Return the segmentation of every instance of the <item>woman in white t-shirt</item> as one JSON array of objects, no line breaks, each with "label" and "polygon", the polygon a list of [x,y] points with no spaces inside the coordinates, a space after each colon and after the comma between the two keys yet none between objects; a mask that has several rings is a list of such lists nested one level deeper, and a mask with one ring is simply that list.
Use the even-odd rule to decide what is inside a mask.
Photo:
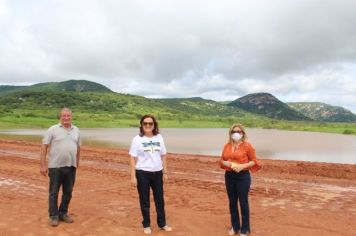
[{"label": "woman in white t-shirt", "polygon": [[168,231],[172,231],[172,228],[166,224],[166,221],[164,205],[164,199],[163,182],[167,180],[166,149],[163,138],[159,133],[158,123],[157,122],[153,115],[143,115],[140,121],[140,133],[133,138],[129,153],[131,157],[130,163],[131,165],[131,183],[135,186],[137,186],[139,196],[141,211],[143,219],[142,223],[143,225],[145,234],[151,234],[150,221],[150,189],[152,188],[154,200],[155,201],[157,216],[157,225],[163,230]]}]

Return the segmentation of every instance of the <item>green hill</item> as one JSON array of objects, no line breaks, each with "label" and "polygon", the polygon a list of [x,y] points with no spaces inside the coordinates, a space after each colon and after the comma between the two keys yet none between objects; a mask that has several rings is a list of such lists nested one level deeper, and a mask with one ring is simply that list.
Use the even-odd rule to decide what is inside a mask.
[{"label": "green hill", "polygon": [[[81,127],[137,127],[139,119],[144,114],[149,113],[153,114],[159,119],[161,127],[197,127],[227,127],[236,122],[241,123],[248,127],[252,127],[329,132],[352,134],[356,133],[356,123],[338,123],[316,122],[304,117],[269,94],[251,95],[246,96],[227,104],[197,97],[191,98],[150,99],[144,97],[117,93],[99,84],[88,81],[70,81],[55,83],[45,83],[28,86],[0,86],[0,129],[9,128],[23,128],[48,127],[58,121],[58,110],[65,106],[70,107],[74,113],[74,123]],[[237,100],[239,106],[235,106]]]},{"label": "green hill", "polygon": [[203,126],[204,122],[209,121],[224,123],[231,123],[235,120],[244,121],[249,124],[255,120],[266,121],[269,119],[240,110],[222,105],[214,101],[194,98],[178,99],[150,99],[138,96],[110,92],[106,93],[92,92],[72,92],[30,91],[26,90],[18,91],[0,96],[0,104],[7,104],[5,105],[0,105],[0,114],[14,116],[19,118],[32,117],[45,117],[49,119],[55,119],[59,109],[64,106],[72,108],[81,119],[99,120],[102,118],[105,120],[123,119],[136,120],[146,113],[153,113],[160,119],[170,120],[176,122],[182,123],[188,121],[194,121],[199,122]]},{"label": "green hill", "polygon": [[191,98],[176,98],[158,99],[154,99],[170,108],[182,112],[186,112],[190,114],[198,114],[210,116],[224,117],[229,116],[245,116],[247,112],[231,107],[229,107],[218,102],[211,100],[204,99],[199,97],[195,97]]},{"label": "green hill", "polygon": [[356,120],[356,115],[354,114],[350,111],[342,107],[334,106],[323,103],[315,102],[301,102],[297,103],[287,103],[290,107],[307,116],[314,120],[320,121],[337,122],[355,122]]},{"label": "green hill", "polygon": [[25,123],[36,123],[41,126],[47,126],[46,122],[37,121],[43,119],[49,119],[48,123],[57,119],[57,114],[59,109],[64,106],[72,108],[78,121],[85,126],[106,126],[125,126],[137,125],[137,121],[143,114],[150,113],[154,114],[161,120],[165,120],[167,126],[196,126],[200,127],[209,126],[221,127],[236,121],[240,122],[245,121],[248,125],[256,120],[266,122],[270,119],[250,114],[241,110],[226,106],[214,101],[200,98],[172,99],[151,99],[139,96],[116,93],[99,84],[87,81],[75,81],[74,80],[57,83],[44,83],[8,90],[4,93],[0,93],[0,117],[3,117],[3,121],[10,123],[18,123],[21,125]]},{"label": "green hill", "polygon": [[182,118],[187,119],[199,119],[206,120],[213,119],[222,121],[223,120],[231,123],[238,122],[244,123],[246,125],[250,126],[253,124],[257,125],[263,123],[268,123],[272,121],[269,118],[256,114],[251,113],[240,109],[228,106],[212,100],[205,99],[198,97],[191,98],[178,98],[154,99],[174,113],[184,114]]},{"label": "green hill", "polygon": [[264,115],[273,119],[290,120],[302,120],[307,121],[312,119],[305,116],[289,107],[288,105],[282,102],[272,95],[268,93],[256,93],[254,94],[250,94],[237,99],[227,105],[230,106],[254,113]]},{"label": "green hill", "polygon": [[0,85],[0,95],[3,94],[10,92],[17,91],[15,90],[20,90],[26,87],[27,86],[14,86],[4,85]]},{"label": "green hill", "polygon": [[12,91],[33,92],[112,92],[110,89],[98,83],[84,80],[67,80],[69,81],[59,82],[55,82],[41,83],[30,86],[23,86],[19,89],[14,90]]}]

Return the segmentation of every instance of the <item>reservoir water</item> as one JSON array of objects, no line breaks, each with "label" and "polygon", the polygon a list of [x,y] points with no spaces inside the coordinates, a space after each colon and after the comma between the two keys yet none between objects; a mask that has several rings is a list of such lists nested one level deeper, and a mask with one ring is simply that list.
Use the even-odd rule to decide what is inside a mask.
[{"label": "reservoir water", "polygon": [[[265,159],[294,160],[337,163],[341,163],[356,164],[356,136],[313,132],[287,131],[264,129],[256,129],[252,128],[247,130],[248,139],[254,146],[259,157]],[[222,149],[228,138],[228,129],[214,128],[164,128],[160,130],[165,140],[168,151],[172,153],[211,155],[220,156]],[[132,139],[138,132],[138,128],[106,128],[84,129],[80,129],[84,144],[98,144],[120,148],[129,148]],[[45,129],[16,129],[12,130],[0,130],[0,134],[40,136],[44,135]]]}]

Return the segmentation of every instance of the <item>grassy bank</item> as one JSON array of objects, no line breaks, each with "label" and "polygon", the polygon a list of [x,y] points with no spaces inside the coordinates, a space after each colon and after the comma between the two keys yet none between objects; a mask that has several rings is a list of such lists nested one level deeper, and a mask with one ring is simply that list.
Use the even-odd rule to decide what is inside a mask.
[{"label": "grassy bank", "polygon": [[[318,122],[294,121],[286,121],[267,119],[262,119],[251,117],[229,117],[219,118],[202,116],[198,117],[193,117],[189,119],[185,117],[178,117],[175,119],[165,117],[163,114],[158,114],[157,117],[160,123],[160,127],[181,128],[227,128],[234,123],[242,123],[247,127],[273,129],[303,131],[323,132],[356,135],[356,123],[340,123]],[[100,113],[93,114],[89,113],[74,113],[74,118],[73,122],[78,126],[82,128],[104,128],[127,127],[137,127],[139,122],[140,117],[136,115],[124,114]],[[28,111],[9,116],[9,115],[0,117],[0,129],[31,128],[46,128],[58,122],[56,115],[57,111],[38,112],[34,111]]]}]

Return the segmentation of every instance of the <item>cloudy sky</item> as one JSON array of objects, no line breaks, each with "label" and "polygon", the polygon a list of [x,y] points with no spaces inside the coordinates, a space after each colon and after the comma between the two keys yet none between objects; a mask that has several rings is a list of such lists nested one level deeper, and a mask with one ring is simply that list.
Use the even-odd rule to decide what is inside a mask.
[{"label": "cloudy sky", "polygon": [[219,101],[232,100],[249,93],[268,92],[285,102],[306,101],[318,101],[342,106],[356,113],[356,0],[350,0],[158,0],[55,0],[36,1],[0,0],[0,84],[15,85],[28,85],[41,82],[60,81],[71,79],[85,79],[101,83],[118,92],[134,94],[150,97],[190,97],[199,96]]}]

